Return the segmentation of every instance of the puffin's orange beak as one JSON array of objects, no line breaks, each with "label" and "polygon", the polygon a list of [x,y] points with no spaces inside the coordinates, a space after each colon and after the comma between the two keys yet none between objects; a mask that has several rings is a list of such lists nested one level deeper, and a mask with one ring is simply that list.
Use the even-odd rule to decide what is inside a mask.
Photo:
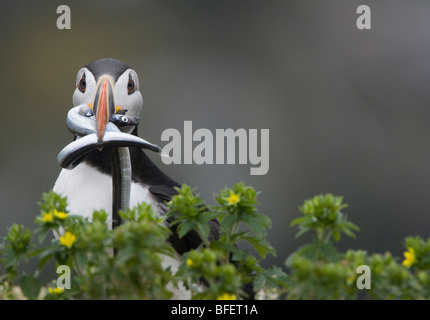
[{"label": "puffin's orange beak", "polygon": [[101,142],[103,138],[107,124],[110,120],[115,111],[115,105],[113,99],[112,81],[111,77],[106,75],[101,77],[100,78],[97,85],[97,92],[95,97],[93,110],[96,116],[97,129],[97,133],[98,141]]}]

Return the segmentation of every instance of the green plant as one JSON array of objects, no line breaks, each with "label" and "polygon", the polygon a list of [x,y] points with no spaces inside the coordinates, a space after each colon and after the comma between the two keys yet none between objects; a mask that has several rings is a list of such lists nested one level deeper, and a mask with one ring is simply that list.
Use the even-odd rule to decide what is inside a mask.
[{"label": "green plant", "polygon": [[[161,218],[150,206],[144,203],[120,213],[124,223],[112,231],[108,228],[106,212],[97,210],[90,219],[67,214],[67,200],[52,192],[43,194],[40,204],[41,211],[36,220],[38,227],[33,231],[18,225],[12,226],[0,246],[2,275],[0,279],[0,294],[6,298],[14,298],[13,288],[20,289],[25,297],[32,299],[40,298],[49,299],[167,299],[172,296],[171,287],[183,285],[190,290],[194,299],[238,298],[247,294],[242,290],[244,284],[251,283],[258,278],[257,284],[285,275],[280,270],[267,272],[249,252],[236,246],[237,242],[246,241],[252,245],[263,259],[268,253],[276,254],[265,238],[266,228],[270,227],[270,219],[257,211],[256,190],[238,183],[231,189],[224,189],[216,198],[219,205],[208,207],[186,184],[177,189],[178,193],[168,204],[171,213]],[[167,240],[171,230],[166,227],[165,219],[172,217],[180,238],[194,229],[203,240],[202,245],[184,255],[178,272],[162,266],[162,256],[176,257]],[[57,288],[56,277],[44,288],[38,280],[41,269],[52,259],[58,265],[67,265],[73,272],[70,289]],[[20,263],[29,259],[38,259],[38,266],[34,274],[27,275],[20,270]],[[210,238],[208,224],[210,220],[220,221],[222,236],[218,239]],[[43,245],[45,237],[56,234],[47,245]],[[272,286],[282,285],[282,280],[272,280]],[[247,225],[248,229],[238,231],[241,224]],[[38,244],[30,242],[33,235],[38,239]]]},{"label": "green plant", "polygon": [[[425,241],[419,237],[405,239],[405,247],[409,249],[405,254],[405,259],[402,264],[390,253],[369,255],[365,250],[349,250],[345,253],[339,252],[334,245],[333,241],[339,241],[342,233],[350,237],[355,237],[354,231],[359,231],[358,227],[349,221],[342,211],[348,206],[342,203],[343,199],[329,194],[316,196],[304,202],[300,209],[304,216],[298,218],[292,221],[291,225],[299,228],[298,237],[310,230],[314,231],[313,243],[304,245],[291,254],[285,262],[289,270],[290,289],[288,293],[288,299],[426,299],[430,298],[430,292],[428,288],[429,278],[430,239]],[[362,274],[356,270],[360,266],[367,266],[371,273],[368,289],[358,288],[357,282]]]},{"label": "green plant", "polygon": [[[178,224],[178,233],[181,238],[190,230],[195,229],[203,240],[204,246],[187,253],[177,275],[193,293],[193,299],[215,299],[226,294],[232,297],[247,296],[242,289],[244,284],[254,283],[255,288],[259,290],[266,281],[273,287],[280,287],[285,284],[286,275],[278,268],[273,268],[266,270],[259,265],[259,260],[252,255],[246,250],[239,248],[237,244],[246,242],[252,246],[263,260],[268,253],[275,255],[275,250],[266,240],[266,229],[271,226],[271,220],[257,210],[257,192],[252,188],[239,183],[231,189],[227,188],[221,190],[219,195],[215,195],[217,206],[208,206],[187,185],[177,189],[178,195],[173,198],[168,205],[170,210],[169,216],[174,217],[173,224]],[[219,220],[221,235],[218,239],[210,239],[208,222],[214,219]],[[202,288],[195,285],[201,279],[209,285]]]},{"label": "green plant", "polygon": [[[177,189],[178,194],[168,203],[168,213],[161,217],[148,205],[142,204],[120,213],[124,223],[112,231],[108,228],[107,215],[104,211],[95,211],[91,219],[67,214],[67,201],[52,191],[43,195],[40,204],[41,211],[36,220],[37,228],[32,230],[16,224],[12,225],[0,243],[0,299],[167,299],[172,297],[172,288],[182,286],[191,291],[191,299],[239,299],[248,296],[250,290],[243,289],[252,285],[253,293],[261,299],[430,299],[430,239],[425,240],[418,236],[405,238],[404,260],[389,254],[369,254],[363,250],[349,250],[341,253],[335,245],[343,235],[354,237],[358,227],[349,221],[344,211],[347,207],[342,198],[331,194],[319,195],[305,201],[299,209],[302,215],[291,222],[291,226],[298,228],[297,237],[311,231],[313,239],[290,254],[285,262],[287,275],[282,268],[274,266],[266,269],[259,264],[268,254],[275,255],[275,250],[266,239],[267,229],[271,227],[271,220],[258,210],[257,193],[253,188],[240,183],[214,194],[216,205],[208,205],[187,184]],[[202,239],[202,245],[182,255],[178,271],[162,265],[162,258],[177,256],[168,242],[170,231],[164,220],[169,218],[181,238],[193,229]],[[40,283],[40,272],[51,260],[58,266],[68,266],[72,272],[70,290],[57,286],[57,273],[48,284]],[[22,265],[32,259],[38,260],[37,270],[32,273],[23,272]],[[209,223],[219,224],[221,235],[217,237],[210,233]],[[362,266],[372,274],[364,280],[369,282],[367,287],[358,286],[363,280]]]}]

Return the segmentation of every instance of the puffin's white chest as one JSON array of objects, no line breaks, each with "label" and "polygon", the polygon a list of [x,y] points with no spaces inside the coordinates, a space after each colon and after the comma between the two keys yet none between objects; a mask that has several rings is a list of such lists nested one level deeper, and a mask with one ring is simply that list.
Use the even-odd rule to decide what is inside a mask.
[{"label": "puffin's white chest", "polygon": [[[112,180],[111,176],[100,172],[94,168],[84,163],[82,163],[72,170],[63,169],[60,174],[54,186],[53,191],[67,198],[68,204],[68,209],[70,214],[79,215],[86,217],[91,217],[93,211],[103,209],[111,216],[112,212]],[[140,184],[132,183],[131,187],[130,202],[130,207],[133,207],[142,202],[148,203],[153,205],[154,209],[158,209],[153,201],[146,186]]]}]

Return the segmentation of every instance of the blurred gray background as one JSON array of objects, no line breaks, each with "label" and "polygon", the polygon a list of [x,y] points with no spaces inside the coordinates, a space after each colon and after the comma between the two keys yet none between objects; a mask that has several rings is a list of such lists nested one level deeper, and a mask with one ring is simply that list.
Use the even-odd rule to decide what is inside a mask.
[{"label": "blurred gray background", "polygon": [[[86,64],[102,57],[113,57],[128,63],[139,74],[144,103],[139,135],[162,146],[161,133],[168,128],[183,130],[184,120],[193,120],[193,129],[270,129],[270,170],[266,176],[250,176],[249,165],[164,165],[156,155],[150,157],[173,178],[197,188],[208,203],[213,203],[213,193],[242,180],[260,191],[260,210],[274,221],[267,237],[277,251],[278,257],[268,257],[263,264],[281,266],[287,256],[311,237],[295,239],[296,230],[289,227],[290,221],[299,215],[298,206],[315,194],[330,192],[344,197],[349,206],[345,211],[350,219],[361,227],[356,239],[342,239],[339,249],[356,248],[376,252],[390,251],[401,258],[404,238],[411,234],[429,238],[430,138],[430,2],[385,0],[371,1],[216,1],[191,0],[183,1],[2,1],[0,5],[0,78],[1,117],[0,134],[0,236],[4,236],[9,226],[16,221],[34,229],[34,218],[40,211],[37,205],[42,193],[51,189],[60,171],[56,159],[58,152],[73,139],[65,125],[66,113],[71,106],[77,70]],[[361,4],[368,4],[372,11],[372,30],[359,31],[356,26],[356,8]],[[62,4],[70,5],[72,15],[72,30],[58,30],[56,8]]]}]

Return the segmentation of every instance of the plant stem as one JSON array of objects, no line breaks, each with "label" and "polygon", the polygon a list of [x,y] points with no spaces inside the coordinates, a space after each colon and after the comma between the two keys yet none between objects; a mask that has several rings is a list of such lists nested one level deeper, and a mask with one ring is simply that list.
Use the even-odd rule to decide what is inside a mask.
[{"label": "plant stem", "polygon": [[316,228],[317,237],[318,241],[323,242],[324,242],[325,235],[324,230],[325,232],[324,228],[318,228],[317,230]]},{"label": "plant stem", "polygon": [[226,242],[230,244],[230,242],[234,234],[236,234],[239,226],[239,223],[237,222],[235,223],[234,223],[226,233]]},{"label": "plant stem", "polygon": [[235,223],[234,223],[231,229],[231,236],[235,235],[238,231],[239,227],[239,222]]},{"label": "plant stem", "polygon": [[328,243],[332,234],[332,233],[329,229],[325,237],[324,242]]},{"label": "plant stem", "polygon": [[202,240],[206,247],[209,247],[210,243],[206,236],[204,234],[200,227],[198,227],[195,229]]},{"label": "plant stem", "polygon": [[79,276],[82,276],[83,274],[79,267],[78,263],[77,262],[74,254],[72,254],[72,260],[74,264],[76,267],[76,271],[78,272]]}]

